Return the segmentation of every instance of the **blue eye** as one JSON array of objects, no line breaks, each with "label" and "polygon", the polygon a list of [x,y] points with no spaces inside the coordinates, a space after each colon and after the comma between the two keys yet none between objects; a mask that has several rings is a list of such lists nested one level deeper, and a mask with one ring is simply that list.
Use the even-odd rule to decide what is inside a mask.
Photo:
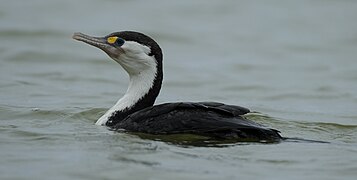
[{"label": "blue eye", "polygon": [[120,47],[121,46],[125,43],[125,40],[121,38],[117,38],[116,42],[115,40],[115,45]]}]

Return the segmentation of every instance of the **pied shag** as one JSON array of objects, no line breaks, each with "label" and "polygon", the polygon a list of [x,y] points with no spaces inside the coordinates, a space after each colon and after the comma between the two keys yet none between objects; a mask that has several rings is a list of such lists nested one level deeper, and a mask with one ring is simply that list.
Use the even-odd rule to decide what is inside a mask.
[{"label": "pied shag", "polygon": [[153,39],[148,36],[138,32],[128,31],[114,32],[104,37],[94,37],[79,33],[74,33],[73,39],[87,43],[104,51],[111,58],[122,66],[128,74],[130,79],[129,85],[125,95],[97,121],[96,124],[110,127],[113,130],[119,131],[122,130],[130,132],[151,134],[156,135],[181,134],[191,134],[220,139],[233,139],[239,141],[280,141],[282,138],[277,130],[269,128],[247,119],[241,115],[249,113],[249,109],[240,106],[230,105],[214,102],[183,102],[167,103],[156,105],[154,103],[160,91],[163,78],[163,56],[161,48]]}]

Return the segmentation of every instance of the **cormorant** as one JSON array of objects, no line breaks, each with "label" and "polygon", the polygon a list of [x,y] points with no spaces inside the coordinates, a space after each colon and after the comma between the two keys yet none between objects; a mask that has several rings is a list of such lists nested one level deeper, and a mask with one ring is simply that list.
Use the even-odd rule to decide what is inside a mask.
[{"label": "cormorant", "polygon": [[104,125],[109,127],[114,130],[124,130],[129,132],[144,133],[156,135],[179,134],[192,134],[221,139],[234,139],[238,141],[280,141],[282,138],[277,130],[265,127],[257,123],[242,117],[242,115],[249,113],[249,109],[240,106],[230,105],[214,102],[179,102],[154,105],[155,100],[158,95],[161,88],[163,77],[163,55],[160,46],[150,37],[141,33],[132,31],[122,31],[120,32],[115,32],[103,37],[94,37],[79,33],[74,33],[73,39],[87,43],[104,51],[111,58],[122,66],[129,75],[130,80],[128,88],[124,96],[118,100],[116,104],[105,113],[96,123],[98,125]]}]

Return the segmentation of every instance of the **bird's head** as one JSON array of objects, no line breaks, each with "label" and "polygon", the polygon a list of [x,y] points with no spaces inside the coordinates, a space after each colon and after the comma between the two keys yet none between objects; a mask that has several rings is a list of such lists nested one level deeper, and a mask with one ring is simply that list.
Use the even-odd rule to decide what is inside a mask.
[{"label": "bird's head", "polygon": [[80,33],[74,33],[73,39],[84,42],[91,45],[96,47],[102,50],[118,63],[127,71],[130,76],[140,74],[141,72],[148,71],[155,69],[160,68],[162,61],[162,53],[161,49],[157,43],[151,38],[143,34],[138,32],[128,31],[124,31],[120,32],[115,32],[103,37],[95,37],[87,35]]}]

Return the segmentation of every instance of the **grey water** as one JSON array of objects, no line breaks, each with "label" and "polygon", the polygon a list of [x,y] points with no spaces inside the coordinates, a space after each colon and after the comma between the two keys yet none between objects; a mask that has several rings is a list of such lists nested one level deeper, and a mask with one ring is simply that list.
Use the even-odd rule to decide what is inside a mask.
[{"label": "grey water", "polygon": [[[283,0],[261,1],[203,0],[160,1],[66,0],[2,0],[0,8],[0,179],[181,179],[357,179],[357,1],[345,0],[334,1],[318,0],[287,1]],[[143,138],[137,135],[111,132],[105,128],[94,125],[95,121],[125,93],[128,79],[122,68],[99,50],[71,39],[72,34],[77,31],[97,36],[102,36],[120,30],[134,30],[144,32],[158,41],[164,52],[164,84],[156,103],[183,101],[215,101],[247,107],[253,111],[248,118],[281,131],[282,136],[325,141],[330,143],[286,142],[269,144],[261,143],[238,143],[220,147],[184,146],[160,140]]]}]

